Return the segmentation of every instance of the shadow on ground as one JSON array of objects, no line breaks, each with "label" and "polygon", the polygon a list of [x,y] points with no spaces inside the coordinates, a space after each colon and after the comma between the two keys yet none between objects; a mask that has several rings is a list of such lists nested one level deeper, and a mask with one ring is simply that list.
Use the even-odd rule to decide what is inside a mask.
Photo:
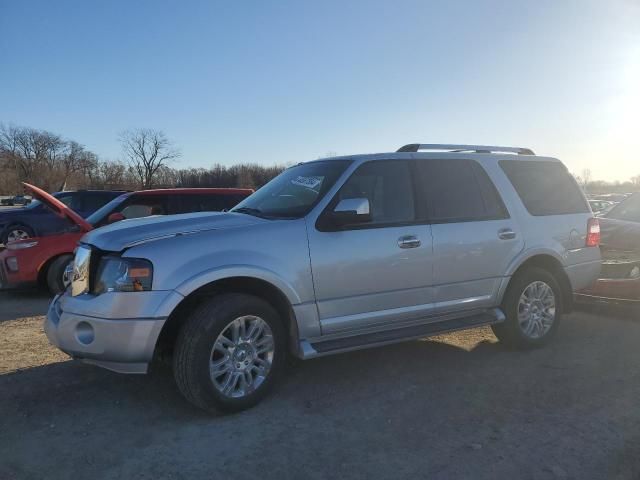
[{"label": "shadow on ground", "polygon": [[28,289],[12,291],[0,291],[0,322],[10,320],[21,318],[45,315],[52,296],[46,291],[35,289]]},{"label": "shadow on ground", "polygon": [[640,474],[640,413],[636,407],[640,392],[640,324],[590,315],[579,314],[569,317],[552,345],[540,350],[516,353],[502,348],[487,329],[473,335],[464,333],[295,363],[274,394],[256,408],[236,415],[209,416],[191,407],[180,396],[168,371],[158,370],[147,376],[123,376],[73,362],[63,362],[0,376],[0,408],[5,422],[0,432],[0,478],[69,478],[79,473],[86,478],[259,478],[263,479],[310,478],[627,478]]}]

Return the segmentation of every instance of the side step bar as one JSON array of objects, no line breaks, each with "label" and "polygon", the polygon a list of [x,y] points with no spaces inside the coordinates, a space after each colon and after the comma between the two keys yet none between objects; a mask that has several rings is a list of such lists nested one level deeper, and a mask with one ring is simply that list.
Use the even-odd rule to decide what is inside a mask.
[{"label": "side step bar", "polygon": [[466,317],[462,317],[446,320],[382,331],[351,336],[338,339],[316,341],[311,343],[306,340],[300,341],[300,351],[304,359],[320,356],[394,343],[431,336],[454,331],[467,329],[499,323],[505,320],[504,312],[497,308],[485,312]]}]

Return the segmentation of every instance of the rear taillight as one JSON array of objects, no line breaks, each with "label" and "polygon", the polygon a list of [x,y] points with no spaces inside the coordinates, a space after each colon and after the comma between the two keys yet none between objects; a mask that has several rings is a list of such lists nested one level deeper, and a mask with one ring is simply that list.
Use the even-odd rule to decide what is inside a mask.
[{"label": "rear taillight", "polygon": [[599,220],[596,218],[589,218],[587,226],[586,247],[596,247],[600,245],[601,236]]}]

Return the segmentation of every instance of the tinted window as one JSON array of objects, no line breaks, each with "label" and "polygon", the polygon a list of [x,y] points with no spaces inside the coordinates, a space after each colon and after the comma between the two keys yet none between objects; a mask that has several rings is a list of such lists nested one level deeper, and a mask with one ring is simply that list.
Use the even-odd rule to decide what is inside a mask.
[{"label": "tinted window", "polygon": [[614,207],[605,217],[615,219],[634,222],[640,222],[640,194],[636,194]]},{"label": "tinted window", "polygon": [[181,205],[181,212],[186,213],[190,212],[213,211],[221,211],[231,209],[247,196],[246,195],[236,194],[181,194],[179,198]]},{"label": "tinted window", "polygon": [[63,193],[56,195],[56,198],[69,207],[74,210],[81,210],[81,204],[78,195],[74,195],[73,193]]},{"label": "tinted window", "polygon": [[82,197],[83,200],[82,205],[82,210],[92,212],[97,210],[107,203],[117,195],[112,193],[106,192],[98,192],[94,193],[93,192],[89,193],[85,193]]},{"label": "tinted window", "polygon": [[588,205],[577,184],[564,165],[558,162],[540,161],[528,161],[502,160],[500,164],[530,214],[536,216],[583,213],[590,213]]},{"label": "tinted window", "polygon": [[415,220],[415,211],[411,175],[409,163],[405,161],[372,161],[364,164],[357,169],[342,187],[338,194],[338,199],[333,204],[340,200],[351,198],[367,198],[370,204],[371,224],[385,225],[408,223]]},{"label": "tinted window", "polygon": [[167,195],[136,195],[134,194],[126,201],[115,210],[115,211],[123,214],[126,219],[144,217],[152,215],[167,215]]},{"label": "tinted window", "polygon": [[426,199],[430,220],[435,223],[475,221],[508,218],[508,213],[495,187],[485,171],[477,162],[471,160],[457,159],[418,160],[418,174],[417,178],[423,192],[426,192]]}]

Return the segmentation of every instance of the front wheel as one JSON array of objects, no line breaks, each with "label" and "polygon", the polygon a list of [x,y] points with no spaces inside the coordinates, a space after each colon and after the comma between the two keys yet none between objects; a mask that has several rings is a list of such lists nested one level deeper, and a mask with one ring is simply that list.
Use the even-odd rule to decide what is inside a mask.
[{"label": "front wheel", "polygon": [[285,330],[279,315],[269,303],[252,295],[231,293],[218,295],[204,301],[192,311],[178,335],[174,352],[173,367],[176,382],[181,392],[189,402],[209,412],[217,410],[238,411],[252,407],[266,396],[284,367],[286,344]]},{"label": "front wheel", "polygon": [[58,257],[52,262],[48,268],[46,278],[47,286],[50,292],[54,295],[63,292],[66,288],[70,281],[68,277],[67,268],[73,260],[73,256],[69,254],[65,254]]},{"label": "front wheel", "polygon": [[502,307],[507,318],[503,323],[492,326],[493,332],[500,341],[512,347],[519,348],[534,348],[546,344],[555,334],[559,325],[562,312],[561,293],[560,287],[552,274],[545,270],[537,268],[529,268],[514,277],[506,292]]}]

